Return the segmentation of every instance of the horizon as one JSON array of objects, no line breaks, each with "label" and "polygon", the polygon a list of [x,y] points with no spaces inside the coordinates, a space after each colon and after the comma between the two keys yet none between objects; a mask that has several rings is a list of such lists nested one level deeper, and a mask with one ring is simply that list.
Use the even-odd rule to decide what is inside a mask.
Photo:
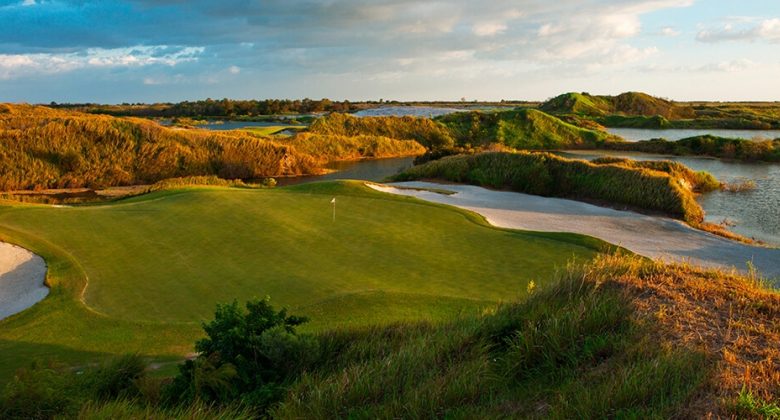
[{"label": "horizon", "polygon": [[328,98],[335,101],[461,102],[496,102],[501,100],[542,101],[565,92],[588,92],[598,95],[614,95],[631,90],[682,102],[772,102],[780,100],[780,58],[780,3],[685,0],[566,0],[553,5],[537,0],[499,1],[477,6],[465,0],[420,3],[407,0],[382,0],[367,4],[346,0],[336,0],[325,4],[302,1],[228,1],[216,6],[206,2],[115,0],[95,3],[67,0],[0,0],[0,20],[6,29],[0,36],[0,101],[36,103],[163,103],[219,98],[242,100],[262,98]]}]

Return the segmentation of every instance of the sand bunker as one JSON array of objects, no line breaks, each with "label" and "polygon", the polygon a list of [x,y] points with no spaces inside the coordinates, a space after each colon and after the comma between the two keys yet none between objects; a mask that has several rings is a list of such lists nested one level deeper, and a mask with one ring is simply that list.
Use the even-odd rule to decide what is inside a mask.
[{"label": "sand bunker", "polygon": [[[526,230],[554,232],[570,232],[592,236],[623,247],[644,256],[672,261],[686,261],[702,266],[735,268],[745,270],[750,262],[763,275],[772,279],[780,279],[780,249],[775,249],[746,245],[695,229],[679,221],[670,218],[649,216],[627,211],[620,211],[571,200],[537,196],[512,192],[495,191],[468,185],[447,185],[425,182],[404,182],[386,185],[369,184],[372,188],[386,192],[415,197],[428,201],[451,205],[479,213],[495,226]],[[451,195],[440,194],[426,189],[442,189],[456,192]]]},{"label": "sand bunker", "polygon": [[23,248],[6,243],[0,242],[0,320],[27,309],[48,295],[49,289],[44,284],[46,269],[46,264],[42,258]]}]

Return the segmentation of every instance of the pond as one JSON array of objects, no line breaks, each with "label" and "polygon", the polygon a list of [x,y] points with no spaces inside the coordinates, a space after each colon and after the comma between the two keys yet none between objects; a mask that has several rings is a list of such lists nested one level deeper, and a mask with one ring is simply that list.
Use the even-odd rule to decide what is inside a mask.
[{"label": "pond", "polygon": [[639,160],[670,160],[679,162],[697,171],[706,171],[712,174],[722,182],[732,182],[749,179],[756,182],[755,190],[735,193],[722,191],[717,191],[699,196],[698,200],[706,214],[706,221],[714,223],[726,222],[735,224],[730,229],[736,233],[772,244],[780,246],[780,164],[732,162],[709,158],[670,156],[628,152],[596,151],[570,151],[559,153],[570,158],[591,159],[606,155],[624,157]]},{"label": "pond", "polygon": [[648,140],[658,138],[663,138],[672,141],[676,141],[685,138],[708,134],[719,137],[749,139],[771,139],[780,138],[780,130],[743,130],[721,129],[647,129],[625,128],[607,128],[607,131],[612,134],[617,135],[629,141],[633,141]]}]

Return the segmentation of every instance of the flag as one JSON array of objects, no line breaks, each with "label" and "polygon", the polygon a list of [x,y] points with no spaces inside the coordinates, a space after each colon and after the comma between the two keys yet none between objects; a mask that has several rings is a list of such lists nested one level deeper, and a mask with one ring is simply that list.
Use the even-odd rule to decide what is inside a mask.
[{"label": "flag", "polygon": [[336,199],[335,197],[331,200],[331,204],[335,204],[336,203]]}]

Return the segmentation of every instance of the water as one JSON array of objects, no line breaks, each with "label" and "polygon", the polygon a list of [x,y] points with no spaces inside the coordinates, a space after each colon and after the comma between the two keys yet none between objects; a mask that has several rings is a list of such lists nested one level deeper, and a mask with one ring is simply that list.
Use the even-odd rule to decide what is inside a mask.
[{"label": "water", "polygon": [[670,160],[679,162],[697,171],[703,170],[711,173],[722,182],[731,182],[749,179],[756,182],[756,190],[735,193],[716,191],[699,196],[698,200],[706,214],[705,220],[712,223],[720,223],[725,220],[736,224],[729,229],[746,237],[751,237],[780,247],[780,164],[728,162],[712,158],[668,156],[628,152],[596,151],[570,151],[560,153],[571,158],[592,159],[606,155],[624,157],[640,160]]},{"label": "water", "polygon": [[663,138],[672,141],[676,141],[685,138],[707,134],[720,137],[748,139],[771,139],[780,138],[780,130],[743,130],[721,129],[647,129],[625,128],[606,128],[609,133],[620,136],[629,141],[633,141],[648,140],[658,138]]},{"label": "water", "polygon": [[325,175],[315,176],[304,176],[284,178],[277,178],[277,185],[281,186],[294,185],[311,182],[340,179],[353,179],[379,182],[390,176],[394,175],[412,166],[414,157],[405,157],[403,158],[371,159],[357,161],[335,162],[330,163],[325,167],[337,171]]}]

